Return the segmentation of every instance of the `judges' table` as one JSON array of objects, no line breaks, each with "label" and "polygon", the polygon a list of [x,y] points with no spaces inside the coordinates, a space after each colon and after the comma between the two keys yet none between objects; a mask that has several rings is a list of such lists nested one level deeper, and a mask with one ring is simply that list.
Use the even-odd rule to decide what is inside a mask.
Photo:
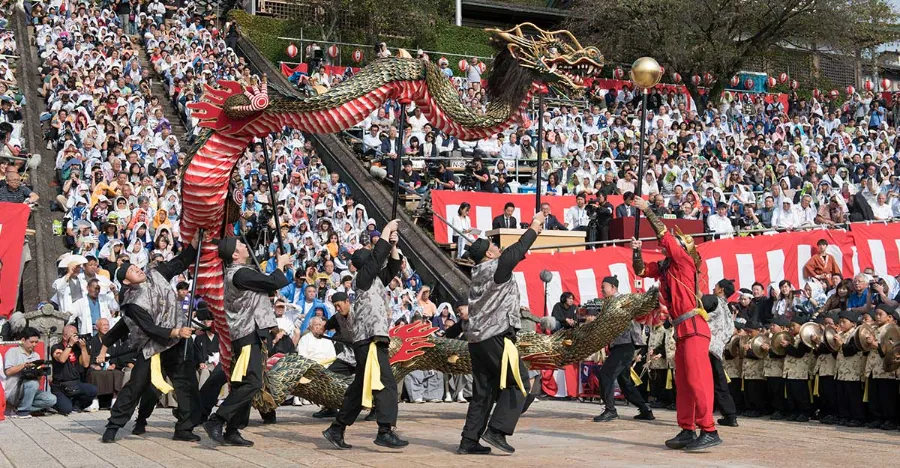
[{"label": "judges' table", "polygon": [[[584,245],[587,233],[582,231],[554,230],[544,230],[537,238],[531,249],[537,247],[563,245],[573,245],[570,247],[562,247],[558,249],[545,249],[533,250],[531,251],[540,253],[561,252],[573,252],[586,250]],[[522,229],[495,229],[485,232],[486,236],[493,241],[497,242],[502,249],[515,243],[526,230]]]}]

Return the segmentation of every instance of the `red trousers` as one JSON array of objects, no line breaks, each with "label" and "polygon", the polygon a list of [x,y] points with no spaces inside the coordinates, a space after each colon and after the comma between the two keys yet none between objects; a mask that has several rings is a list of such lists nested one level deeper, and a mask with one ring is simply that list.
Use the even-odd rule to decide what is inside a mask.
[{"label": "red trousers", "polygon": [[709,353],[710,337],[697,334],[677,340],[675,359],[675,379],[677,391],[676,396],[677,424],[683,429],[694,430],[697,425],[704,431],[716,431],[713,415],[714,389],[712,371],[709,361]]}]

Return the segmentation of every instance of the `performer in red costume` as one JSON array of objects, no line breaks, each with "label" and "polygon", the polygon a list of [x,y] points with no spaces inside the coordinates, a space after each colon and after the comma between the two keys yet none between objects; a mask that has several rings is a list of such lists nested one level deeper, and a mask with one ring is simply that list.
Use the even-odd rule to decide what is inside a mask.
[{"label": "performer in red costume", "polygon": [[[714,389],[711,368],[708,364],[708,357],[711,333],[707,321],[707,315],[699,301],[698,286],[700,259],[692,238],[677,230],[676,235],[669,233],[664,225],[649,208],[647,201],[637,197],[634,203],[645,215],[655,230],[662,251],[666,259],[645,265],[641,253],[641,241],[632,238],[634,272],[639,276],[657,279],[662,303],[667,306],[676,335],[676,371],[675,376],[677,392],[676,399],[677,421],[682,430],[676,437],[666,441],[666,446],[673,449],[701,450],[721,444],[713,418]],[[700,427],[699,438],[695,432],[695,425]]]}]

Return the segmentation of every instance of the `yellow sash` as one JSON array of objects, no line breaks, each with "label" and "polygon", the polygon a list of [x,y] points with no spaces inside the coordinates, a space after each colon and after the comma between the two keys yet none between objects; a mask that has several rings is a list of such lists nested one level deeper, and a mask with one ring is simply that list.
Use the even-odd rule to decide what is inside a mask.
[{"label": "yellow sash", "polygon": [[813,390],[813,382],[809,380],[806,382],[808,383],[808,387],[810,398],[810,403],[814,403]]},{"label": "yellow sash", "polygon": [[630,374],[631,378],[636,386],[640,386],[643,382],[639,375],[634,369],[635,368],[630,368]]},{"label": "yellow sash", "polygon": [[668,369],[667,372],[665,388],[667,390],[671,390],[673,387],[672,382],[673,384],[673,374],[671,369]]},{"label": "yellow sash", "polygon": [[321,361],[319,361],[319,364],[324,367],[327,367],[337,359],[335,358],[329,358]]},{"label": "yellow sash", "polygon": [[741,383],[741,391],[743,392],[745,389],[745,383],[747,379],[746,378],[742,378]]},{"label": "yellow sash", "polygon": [[866,404],[869,400],[869,382],[870,380],[867,376],[865,383],[863,399],[862,401]]},{"label": "yellow sash", "polygon": [[164,394],[166,394],[173,390],[173,387],[166,382],[161,371],[161,363],[159,354],[156,354],[151,357],[151,383]]},{"label": "yellow sash", "polygon": [[523,396],[527,396],[520,374],[519,363],[519,356],[517,347],[508,338],[504,338],[504,348],[501,363],[501,372],[499,385],[501,390],[506,389],[507,377],[507,369],[511,367],[514,379],[518,387],[522,391]]},{"label": "yellow sash", "polygon": [[231,382],[241,382],[246,375],[249,364],[251,351],[251,345],[246,345],[241,348],[239,357],[232,370],[231,377]]},{"label": "yellow sash", "polygon": [[368,351],[364,374],[362,400],[362,406],[365,408],[372,408],[373,392],[381,390],[385,387],[381,381],[380,367],[378,362],[376,346],[375,342],[371,342]]},{"label": "yellow sash", "polygon": [[723,370],[723,373],[724,371],[726,377],[726,381],[727,383],[731,383],[731,379],[727,372]]},{"label": "yellow sash", "polygon": [[813,387],[813,396],[820,396],[819,393],[819,376],[818,373],[815,377]]}]

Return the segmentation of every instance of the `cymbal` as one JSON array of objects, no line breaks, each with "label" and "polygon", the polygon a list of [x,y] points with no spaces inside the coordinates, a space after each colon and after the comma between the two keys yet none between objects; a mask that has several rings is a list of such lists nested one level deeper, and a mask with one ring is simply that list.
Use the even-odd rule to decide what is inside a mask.
[{"label": "cymbal", "polygon": [[750,343],[751,350],[756,357],[760,359],[767,355],[767,352],[762,350],[762,347],[765,343],[767,346],[770,342],[770,337],[766,334],[760,334],[752,339]]},{"label": "cymbal", "polygon": [[773,352],[777,355],[782,356],[786,355],[786,347],[782,346],[781,343],[782,340],[786,340],[789,344],[793,341],[789,331],[782,331],[775,334],[770,341],[770,345]]},{"label": "cymbal", "polygon": [[880,346],[882,351],[886,356],[893,349],[895,345],[900,344],[900,327],[899,325],[892,323],[885,325],[886,328],[880,341]]},{"label": "cymbal", "polygon": [[834,329],[830,328],[825,328],[824,335],[824,340],[828,348],[833,352],[839,352],[843,345],[837,342],[838,333]]},{"label": "cymbal", "polygon": [[[817,347],[817,343],[822,343],[824,340],[824,327],[820,324],[813,322],[807,322],[801,326],[799,333],[802,342],[809,348],[814,349]],[[813,337],[818,335],[818,340],[814,342]]]},{"label": "cymbal", "polygon": [[868,352],[874,350],[875,346],[870,345],[868,341],[869,336],[873,337],[877,336],[874,328],[868,324],[860,324],[857,328],[853,336],[857,347],[864,352]]},{"label": "cymbal", "polygon": [[886,354],[883,360],[883,368],[885,372],[893,372],[900,369],[900,344],[894,346],[890,352]]}]

